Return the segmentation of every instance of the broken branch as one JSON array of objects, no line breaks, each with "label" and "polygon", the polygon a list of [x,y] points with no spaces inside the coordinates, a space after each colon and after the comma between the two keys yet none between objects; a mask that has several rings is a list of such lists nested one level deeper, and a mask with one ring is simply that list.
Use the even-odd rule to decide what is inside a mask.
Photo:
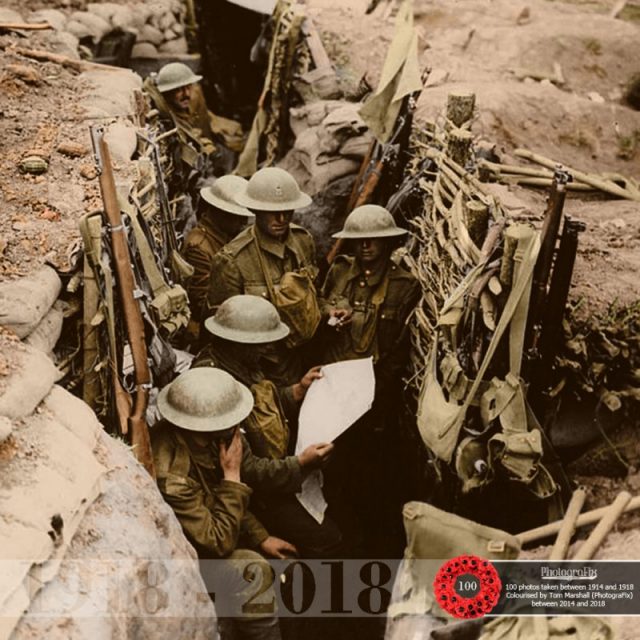
[{"label": "broken branch", "polygon": [[22,56],[45,62],[51,62],[74,70],[78,72],[101,69],[104,70],[119,70],[119,68],[109,65],[74,59],[60,54],[55,54],[47,51],[30,49],[19,47],[11,47],[12,52]]},{"label": "broken branch", "polygon": [[52,25],[47,22],[37,23],[10,23],[0,22],[0,30],[14,31],[27,30],[40,30],[53,29]]}]

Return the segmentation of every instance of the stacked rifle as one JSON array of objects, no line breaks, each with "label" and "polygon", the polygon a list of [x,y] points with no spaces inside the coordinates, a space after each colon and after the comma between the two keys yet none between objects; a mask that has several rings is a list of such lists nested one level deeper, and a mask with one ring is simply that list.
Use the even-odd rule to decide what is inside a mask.
[{"label": "stacked rifle", "polygon": [[187,295],[180,282],[189,275],[189,267],[179,255],[176,228],[175,202],[169,200],[162,169],[160,147],[150,131],[140,134],[136,178],[123,189],[117,190],[108,147],[101,127],[92,127],[91,134],[104,209],[84,216],[80,223],[85,250],[84,282],[83,397],[106,424],[117,425],[117,434],[129,440],[137,457],[150,473],[154,473],[147,422],[149,396],[153,388],[167,383],[173,376],[177,356],[168,341],[186,327],[190,317]]}]

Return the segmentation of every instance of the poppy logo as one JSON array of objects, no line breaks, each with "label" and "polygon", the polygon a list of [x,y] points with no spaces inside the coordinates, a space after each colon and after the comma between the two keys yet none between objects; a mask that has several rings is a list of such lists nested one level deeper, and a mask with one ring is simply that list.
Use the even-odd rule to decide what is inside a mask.
[{"label": "poppy logo", "polygon": [[474,619],[490,613],[499,601],[502,585],[496,569],[490,561],[471,555],[462,555],[445,562],[439,570],[433,584],[436,599],[441,608],[454,617],[462,619]]}]

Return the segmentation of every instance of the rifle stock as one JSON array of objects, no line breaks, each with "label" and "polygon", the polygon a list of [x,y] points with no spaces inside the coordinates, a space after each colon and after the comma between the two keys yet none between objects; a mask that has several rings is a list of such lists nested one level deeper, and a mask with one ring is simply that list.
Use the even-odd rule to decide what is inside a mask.
[{"label": "rifle stock", "polygon": [[[99,176],[100,189],[110,233],[117,281],[125,324],[134,367],[135,391],[133,410],[126,418],[135,455],[151,475],[155,477],[154,467],[149,434],[145,418],[149,391],[151,384],[151,375],[148,363],[144,323],[140,307],[135,295],[136,288],[129,250],[117,195],[109,149],[103,137],[101,128],[92,127],[91,133]],[[119,379],[115,387],[117,410],[122,424],[123,417],[120,412],[124,410],[125,404],[119,391]],[[112,354],[115,377],[117,378],[115,359],[117,354]]]}]

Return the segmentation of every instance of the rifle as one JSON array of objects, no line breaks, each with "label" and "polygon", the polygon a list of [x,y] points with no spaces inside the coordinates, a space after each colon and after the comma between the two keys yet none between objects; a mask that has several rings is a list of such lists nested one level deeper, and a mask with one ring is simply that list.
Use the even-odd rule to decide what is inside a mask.
[{"label": "rifle", "polygon": [[562,323],[568,298],[578,245],[578,234],[586,229],[586,225],[580,221],[574,220],[566,215],[555,265],[550,285],[548,299],[546,304],[547,314],[540,336],[540,372],[550,371],[554,358],[560,347],[562,335]]},{"label": "rifle", "polygon": [[571,175],[558,166],[555,170],[544,216],[543,226],[541,232],[541,246],[534,272],[530,307],[531,311],[528,324],[527,352],[533,354],[536,359],[537,349],[543,322],[543,312],[547,296],[547,287],[552,266],[558,234],[562,218],[567,189],[567,185],[572,179]]},{"label": "rifle", "polygon": [[[136,457],[154,478],[155,474],[148,427],[145,418],[151,384],[151,376],[148,364],[144,322],[139,304],[136,298],[137,291],[125,229],[118,201],[109,149],[103,137],[104,129],[100,126],[92,126],[90,130],[96,166],[99,176],[100,191],[104,205],[104,211],[110,233],[116,275],[122,309],[134,368],[135,394],[133,406],[126,417],[126,422]],[[124,422],[123,412],[127,403],[119,401],[117,409],[120,420]],[[112,352],[112,365],[115,371],[116,354]],[[116,392],[120,386],[118,381]]]},{"label": "rifle", "polygon": [[[404,165],[400,160],[408,142],[411,131],[413,116],[420,92],[415,92],[404,97],[394,128],[388,142],[383,143],[378,140],[373,140],[366,155],[363,160],[349,199],[347,207],[347,214],[357,207],[372,201],[380,184],[384,172],[387,166],[392,165],[394,170],[393,181],[389,180],[389,192],[397,187],[398,178]],[[326,256],[326,262],[329,267],[342,248],[343,240],[338,238]],[[423,74],[423,82],[428,71]]]},{"label": "rifle", "polygon": [[163,174],[160,151],[157,140],[150,134],[146,135],[138,131],[137,136],[151,147],[151,158],[154,168],[158,206],[162,223],[162,233],[165,246],[169,251],[169,263],[171,270],[171,276],[174,282],[181,284],[193,274],[193,267],[180,255],[174,224],[174,219],[170,207],[168,193]]}]

